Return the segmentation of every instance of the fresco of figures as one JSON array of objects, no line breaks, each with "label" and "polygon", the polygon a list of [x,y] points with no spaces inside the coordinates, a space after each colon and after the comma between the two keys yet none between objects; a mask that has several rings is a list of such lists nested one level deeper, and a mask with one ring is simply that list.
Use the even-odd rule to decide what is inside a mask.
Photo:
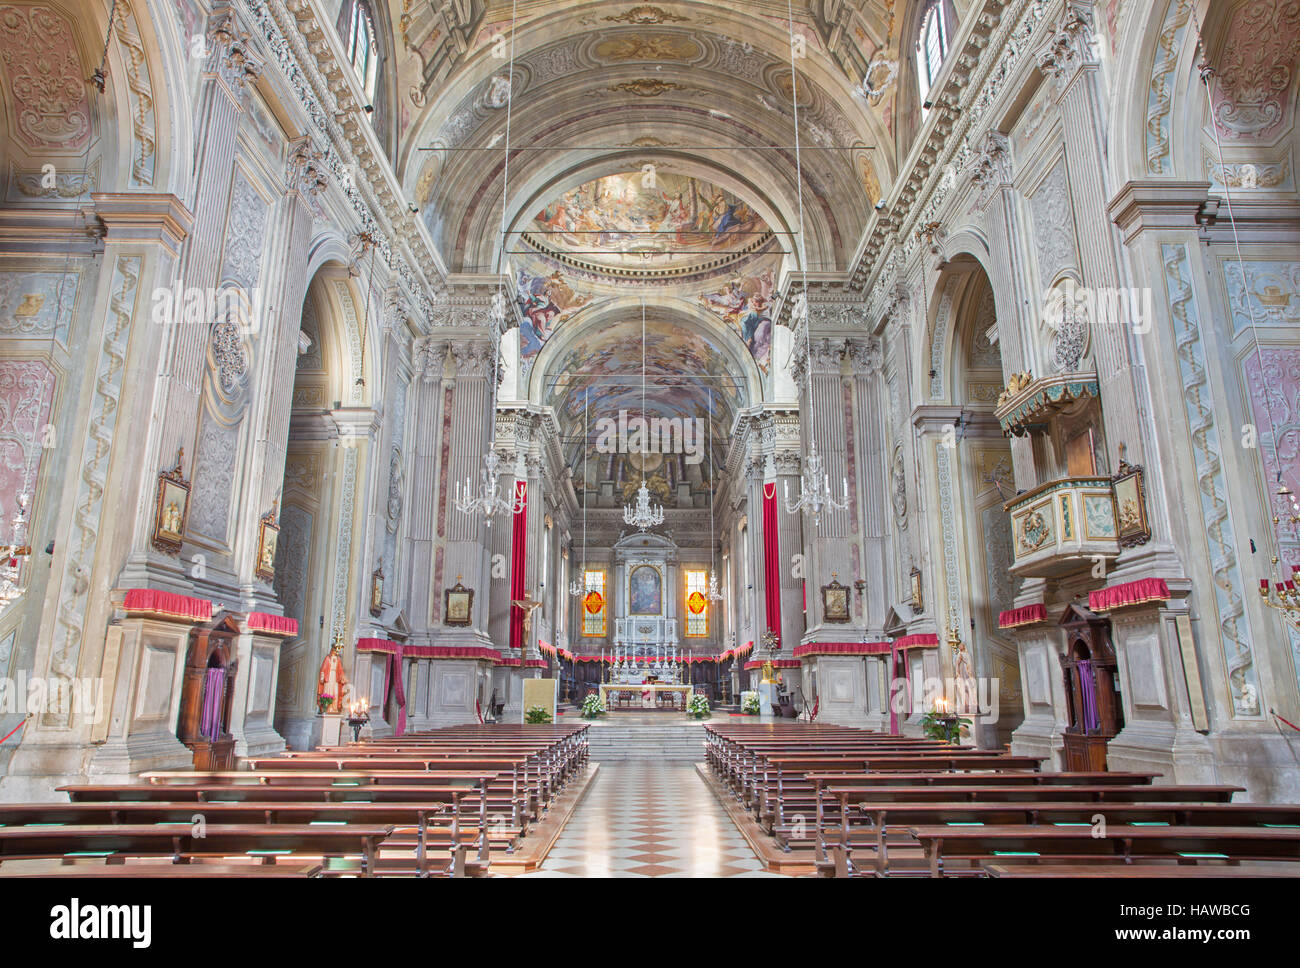
[{"label": "fresco of figures", "polygon": [[649,173],[640,171],[603,177],[568,191],[545,206],[535,217],[534,230],[545,237],[545,244],[554,250],[568,250],[592,261],[621,263],[627,258],[639,260],[641,253],[671,254],[673,263],[694,261],[701,255],[746,248],[768,232],[765,223],[745,202],[706,181],[665,172]]},{"label": "fresco of figures", "polygon": [[699,298],[704,306],[738,331],[760,368],[766,373],[770,364],[772,329],[771,311],[775,282],[775,271],[772,266],[751,275],[739,276],[728,281],[721,289],[701,294]]}]

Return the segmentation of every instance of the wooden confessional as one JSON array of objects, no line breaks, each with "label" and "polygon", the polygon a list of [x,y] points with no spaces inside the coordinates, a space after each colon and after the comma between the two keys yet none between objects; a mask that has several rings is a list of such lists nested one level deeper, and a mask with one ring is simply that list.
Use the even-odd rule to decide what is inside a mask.
[{"label": "wooden confessional", "polygon": [[180,711],[177,733],[179,740],[193,751],[195,771],[226,771],[235,769],[234,739],[230,732],[235,670],[235,639],[240,630],[229,614],[194,629],[191,633],[182,685]]},{"label": "wooden confessional", "polygon": [[1069,605],[1059,623],[1066,633],[1066,653],[1060,656],[1069,716],[1069,724],[1064,735],[1065,770],[1070,771],[1105,771],[1107,767],[1107,744],[1124,726],[1119,692],[1116,685],[1117,663],[1107,619],[1077,605]]}]

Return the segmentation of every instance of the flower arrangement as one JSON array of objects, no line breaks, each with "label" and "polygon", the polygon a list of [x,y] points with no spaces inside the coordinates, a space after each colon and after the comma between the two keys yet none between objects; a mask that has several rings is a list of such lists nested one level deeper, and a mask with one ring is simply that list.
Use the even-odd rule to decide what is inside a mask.
[{"label": "flower arrangement", "polygon": [[605,714],[606,710],[599,695],[593,693],[585,698],[581,706],[581,714],[583,718],[589,719],[593,719]]},{"label": "flower arrangement", "polygon": [[693,695],[687,705],[687,712],[696,719],[708,718],[711,714],[708,700],[705,695],[697,693]]},{"label": "flower arrangement", "polygon": [[971,720],[959,717],[953,714],[941,714],[938,710],[932,709],[921,717],[920,724],[926,738],[940,740],[950,743],[958,743],[963,728],[971,726]]},{"label": "flower arrangement", "polygon": [[327,694],[320,694],[317,698],[318,709],[320,714],[325,714],[333,704],[335,700],[334,696]]},{"label": "flower arrangement", "polygon": [[527,709],[525,716],[525,722],[529,724],[548,724],[552,722],[551,714],[544,708],[540,706],[532,706]]},{"label": "flower arrangement", "polygon": [[756,715],[760,713],[760,701],[757,694],[750,694],[743,698],[741,706],[741,713],[748,715]]}]

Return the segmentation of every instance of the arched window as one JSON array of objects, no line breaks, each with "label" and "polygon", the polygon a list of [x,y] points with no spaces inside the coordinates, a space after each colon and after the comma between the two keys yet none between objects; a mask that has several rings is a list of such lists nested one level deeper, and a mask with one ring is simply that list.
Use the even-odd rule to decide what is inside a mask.
[{"label": "arched window", "polygon": [[378,53],[374,24],[369,5],[361,0],[356,0],[353,5],[345,39],[347,54],[349,60],[358,74],[367,98],[374,98],[377,77]]},{"label": "arched window", "polygon": [[923,16],[916,46],[916,59],[920,97],[924,112],[930,91],[941,70],[947,51],[947,28],[943,5],[943,0],[936,0],[929,5]]}]

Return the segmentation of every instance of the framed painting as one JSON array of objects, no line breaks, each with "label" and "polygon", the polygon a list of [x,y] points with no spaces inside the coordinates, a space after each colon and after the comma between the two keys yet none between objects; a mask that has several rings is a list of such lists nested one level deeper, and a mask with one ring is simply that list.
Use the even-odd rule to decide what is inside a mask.
[{"label": "framed painting", "polygon": [[181,468],[184,453],[182,448],[178,453],[177,463],[175,467],[159,474],[152,543],[155,548],[168,554],[177,555],[181,549],[188,512],[188,505],[190,494],[190,483],[184,479]]},{"label": "framed painting", "polygon": [[262,517],[259,528],[259,535],[255,574],[260,578],[268,582],[273,580],[275,572],[274,567],[279,531],[277,520],[277,505],[273,503],[272,509]]},{"label": "framed painting", "polygon": [[372,573],[369,609],[372,615],[381,615],[383,607],[382,600],[384,582],[384,575],[381,566]]},{"label": "framed painting", "polygon": [[472,620],[473,590],[462,585],[459,576],[456,585],[444,591],[444,624],[452,626],[469,626]]},{"label": "framed painting", "polygon": [[1112,485],[1119,542],[1123,548],[1145,544],[1150,539],[1151,531],[1147,515],[1143,467],[1139,465],[1131,465],[1121,460],[1119,471],[1112,480]]},{"label": "framed painting", "polygon": [[824,620],[829,623],[848,623],[850,619],[849,588],[838,582],[837,578],[833,575],[832,582],[821,587]]},{"label": "framed painting", "polygon": [[629,578],[629,613],[639,615],[662,615],[662,582],[659,570],[651,565],[641,565],[632,569]]}]

